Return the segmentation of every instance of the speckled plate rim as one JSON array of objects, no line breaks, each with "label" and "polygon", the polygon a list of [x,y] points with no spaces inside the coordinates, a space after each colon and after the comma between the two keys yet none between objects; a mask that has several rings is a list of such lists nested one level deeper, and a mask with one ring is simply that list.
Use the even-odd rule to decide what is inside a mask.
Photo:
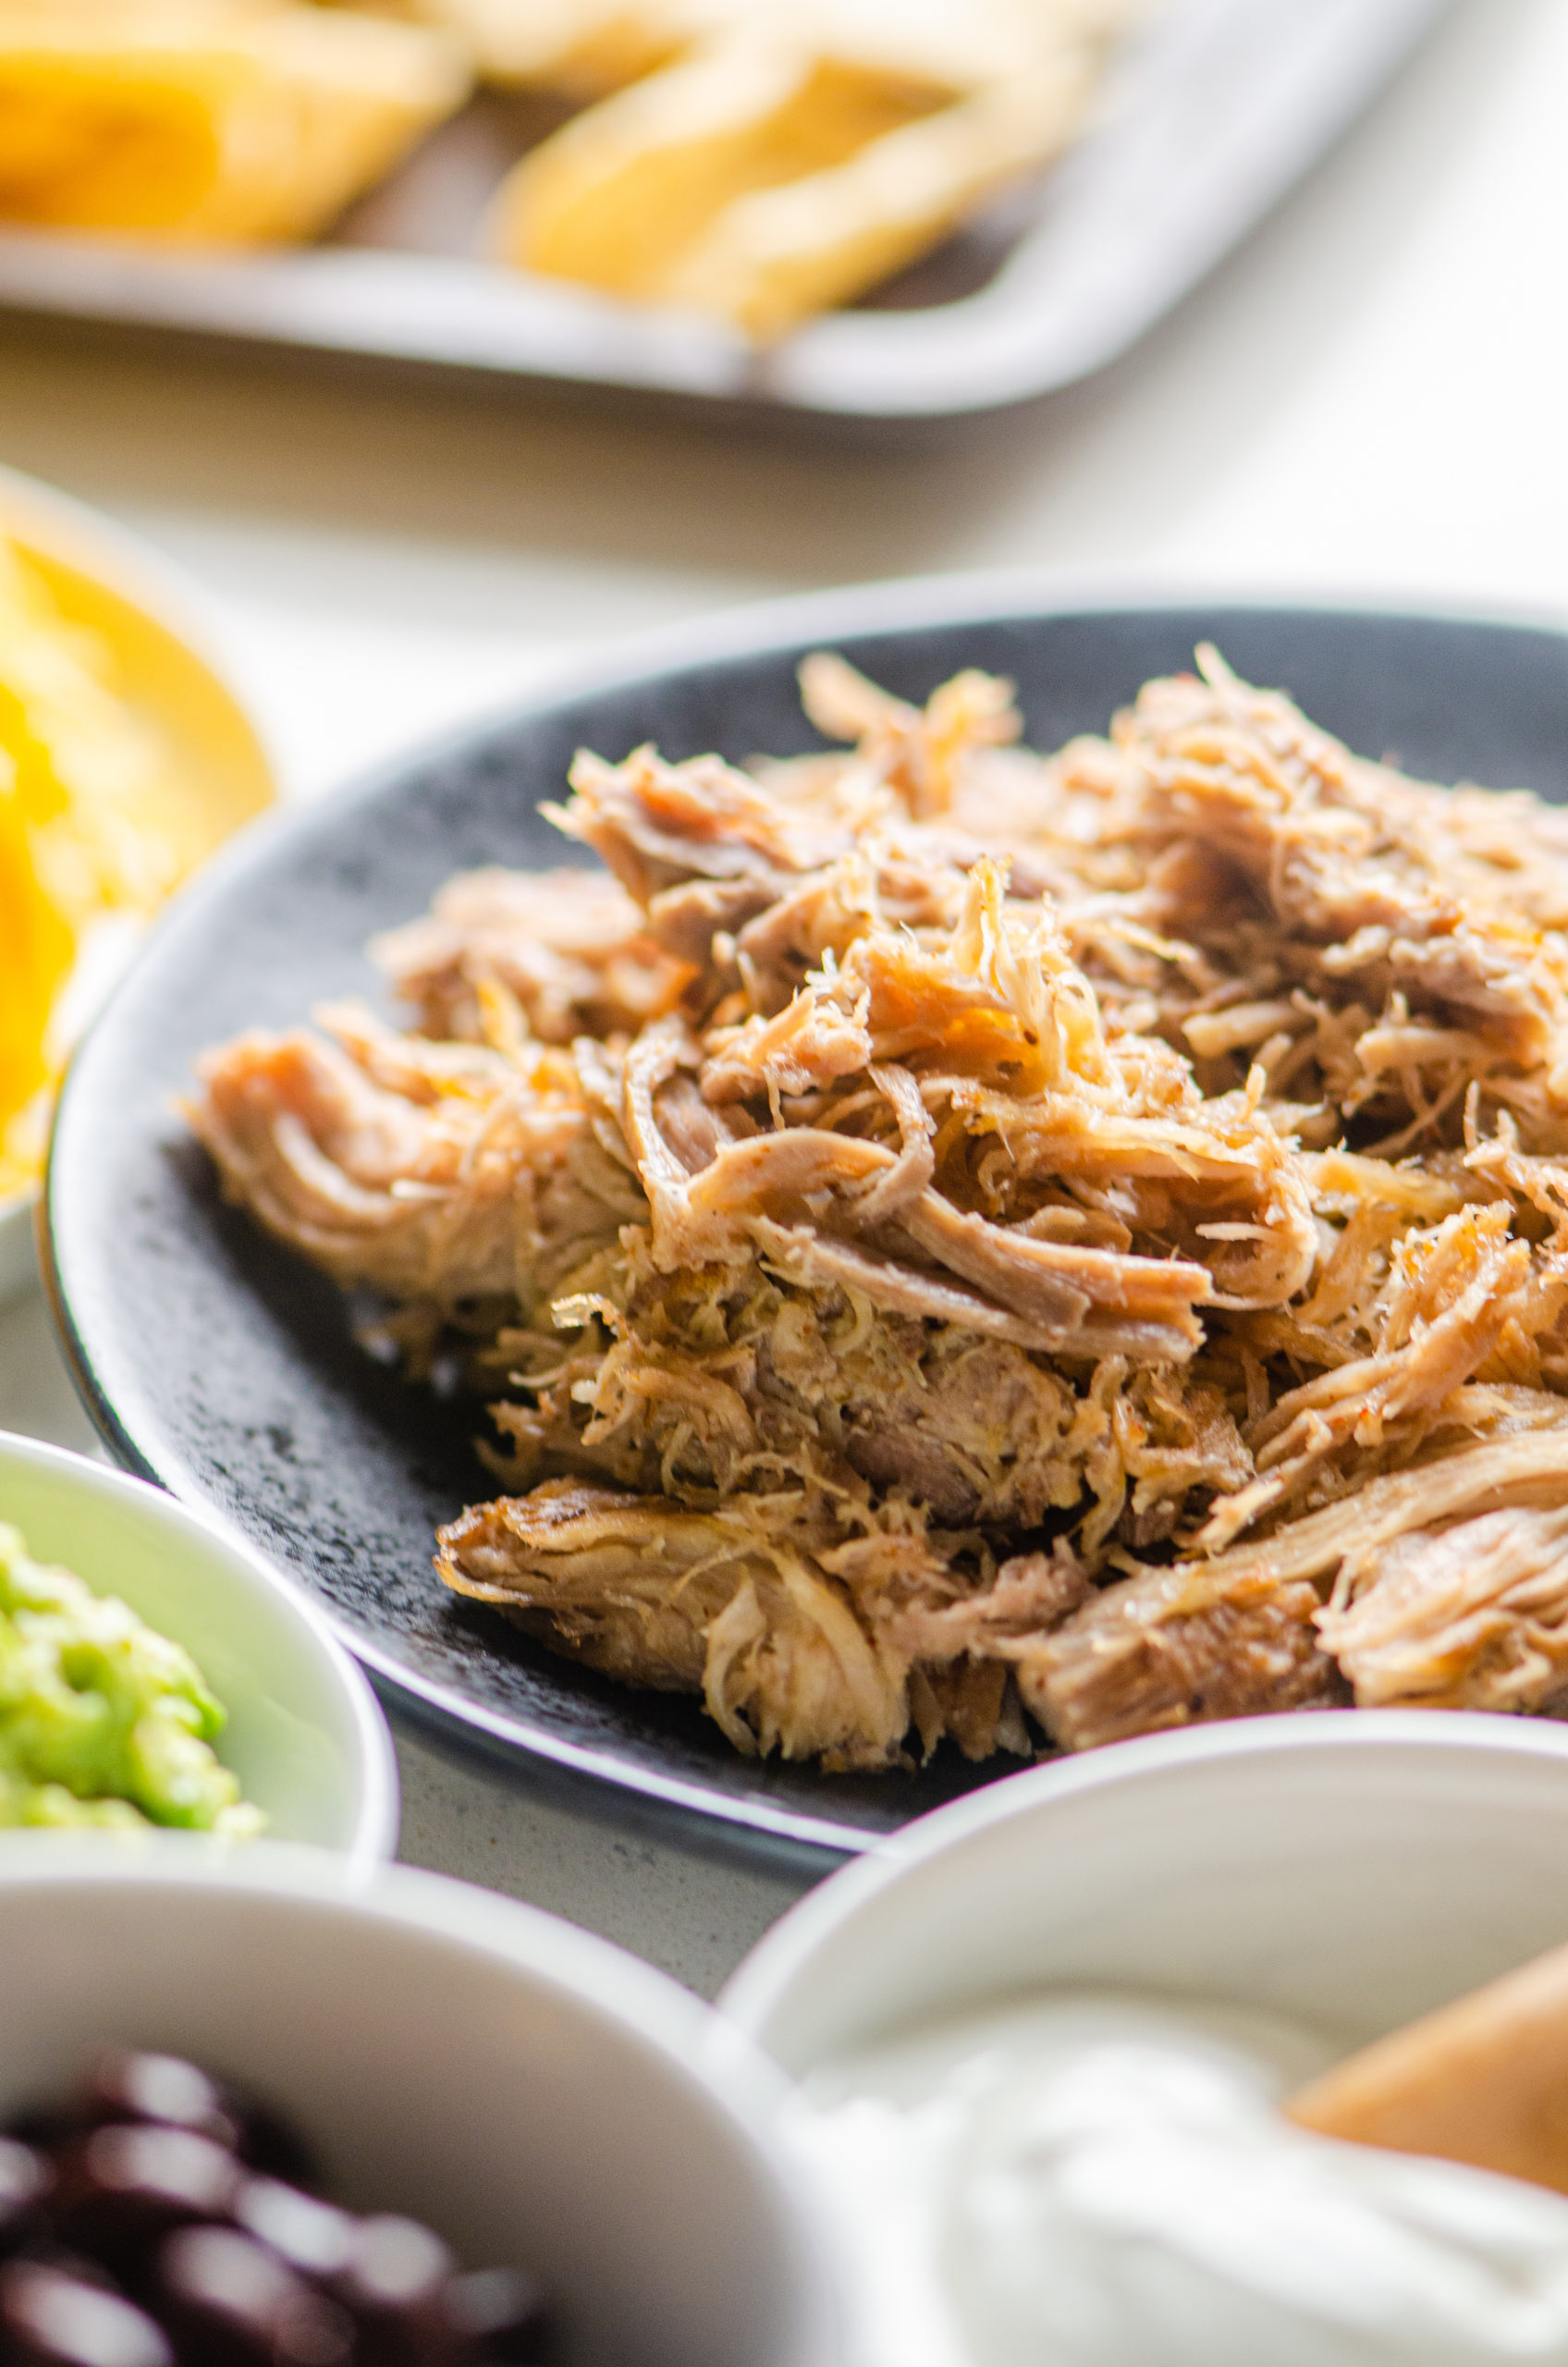
[{"label": "speckled plate rim", "polygon": [[[1356,586],[1339,597],[1321,590],[1142,575],[1018,568],[888,580],[755,603],[622,640],[590,661],[566,665],[518,699],[435,736],[305,807],[273,811],[218,852],[179,901],[219,896],[265,845],[331,806],[341,816],[370,807],[411,768],[454,755],[505,725],[516,726],[583,697],[650,686],[670,673],[746,656],[760,658],[815,644],[938,628],[1158,611],[1198,622],[1219,609],[1344,619],[1359,616],[1545,634],[1561,641],[1568,666],[1568,615],[1523,604],[1510,608]],[[634,1825],[719,1855],[735,1850],[817,1874],[886,1845],[882,1834],[767,1800],[717,1795],[701,1783],[629,1764],[613,1753],[573,1743],[521,1717],[504,1714],[410,1668],[328,1610],[323,1613],[367,1671],[384,1700],[459,1757],[479,1754],[604,1821]],[[172,1484],[124,1422],[101,1382],[60,1280],[51,1177],[46,1176],[40,1233],[44,1286],[77,1391],[109,1450],[129,1468],[166,1487]],[[1074,1763],[1062,1760],[1037,1771],[1047,1779]]]},{"label": "speckled plate rim", "polygon": [[[1385,1708],[1271,1714],[1149,1734],[1019,1772],[918,1818],[841,1868],[791,1907],[755,1943],[718,1993],[717,2008],[778,2061],[779,2030],[831,1973],[831,1948],[888,1898],[976,1852],[995,1835],[1020,1833],[1043,1866],[1051,1825],[1059,1813],[1072,1815],[1074,1802],[1207,1765],[1229,1766],[1243,1781],[1248,1768],[1278,1760],[1298,1769],[1304,1784],[1326,1763],[1365,1754],[1383,1762],[1403,1759],[1416,1766],[1435,1752],[1464,1761],[1528,1760],[1560,1771],[1559,1782],[1568,1788],[1568,1732],[1552,1721],[1474,1711]],[[799,2067],[784,2064],[788,2076],[799,2077]]]}]

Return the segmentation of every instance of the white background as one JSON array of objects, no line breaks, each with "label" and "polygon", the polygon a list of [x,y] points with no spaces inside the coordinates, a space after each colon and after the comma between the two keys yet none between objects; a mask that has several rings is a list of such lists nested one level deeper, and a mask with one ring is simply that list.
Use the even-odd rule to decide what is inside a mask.
[{"label": "white background", "polygon": [[[1018,564],[1108,570],[1159,583],[1402,595],[1568,616],[1568,0],[1461,0],[1397,82],[1316,175],[1180,313],[1110,372],[1040,409],[924,452],[883,453],[423,392],[150,355],[117,359],[8,322],[0,327],[0,459],[99,505],[183,563],[209,595],[236,673],[274,746],[288,795],[300,796],[539,680],[551,667],[627,632],[781,592],[908,573]],[[602,1929],[710,1990],[794,1890],[788,1877],[682,1854],[573,1818],[402,1738],[406,1855],[517,1892]],[[0,1424],[88,1443],[36,1300],[0,1319]]]}]

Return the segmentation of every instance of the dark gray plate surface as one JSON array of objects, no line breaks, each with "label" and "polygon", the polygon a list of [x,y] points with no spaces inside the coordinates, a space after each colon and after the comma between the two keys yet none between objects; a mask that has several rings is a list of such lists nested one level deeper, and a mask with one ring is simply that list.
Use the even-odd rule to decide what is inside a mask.
[{"label": "dark gray plate surface", "polygon": [[338,1293],[225,1208],[171,1107],[201,1048],[247,1024],[288,1025],[325,996],[377,991],[361,948],[374,931],[419,912],[446,876],[462,865],[558,859],[562,843],[536,814],[581,743],[617,759],[648,738],[676,759],[715,748],[732,759],[820,745],[799,711],[794,668],[805,649],[831,643],[899,693],[916,700],[961,666],[981,665],[1014,679],[1035,747],[1100,728],[1148,675],[1182,668],[1207,637],[1250,679],[1290,688],[1313,717],[1368,754],[1392,754],[1417,773],[1568,796],[1568,637],[1540,630],[1443,618],[1239,607],[1047,608],[1037,587],[949,582],[828,596],[725,620],[654,669],[557,694],[312,807],[255,828],[173,909],[76,1061],[61,1104],[47,1195],[52,1290],[80,1385],[105,1438],[123,1462],[226,1518],[326,1606],[390,1696],[457,1735],[549,1769],[623,1786],[618,1813],[696,1811],[764,1846],[852,1850],[982,1779],[945,1758],[920,1776],[847,1780],[740,1760],[692,1704],[630,1693],[551,1657],[442,1590],[429,1565],[433,1528],[490,1487],[471,1451],[479,1412],[410,1389],[355,1348]]},{"label": "dark gray plate surface", "polygon": [[314,248],[271,253],[166,255],[99,240],[0,231],[0,310],[199,340],[205,345],[405,369],[514,387],[528,380],[833,422],[924,422],[985,414],[1063,386],[1114,358],[1179,300],[1305,172],[1378,88],[1448,0],[1160,0],[1145,35],[1131,40],[1112,74],[1098,126],[1060,168],[989,209],[974,225],[857,308],[820,318],[766,355],[695,315],[642,310],[555,280],[496,269],[482,259],[482,215],[505,170],[557,119],[547,104],[482,97]]}]

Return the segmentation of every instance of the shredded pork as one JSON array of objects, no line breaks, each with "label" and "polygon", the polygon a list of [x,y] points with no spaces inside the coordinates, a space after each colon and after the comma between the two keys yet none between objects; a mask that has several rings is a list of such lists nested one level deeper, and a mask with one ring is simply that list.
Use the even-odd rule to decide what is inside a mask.
[{"label": "shredded pork", "polygon": [[1199,674],[1150,683],[1109,733],[1042,759],[1024,751],[1007,684],[966,673],[913,708],[824,654],[802,669],[808,712],[851,750],[782,765],[580,756],[556,822],[605,867],[461,876],[375,952],[417,1024],[404,1034],[346,1006],[286,1036],[247,1036],[208,1056],[190,1116],[235,1199],[341,1282],[384,1292],[412,1368],[455,1335],[497,1425],[487,1456],[508,1491],[442,1530],[437,1566],[447,1585],[615,1679],[695,1694],[736,1748],[861,1770],[911,1763],[949,1739],[974,1760],[1326,1701],[1568,1709],[1568,819],[1527,794],[1435,788],[1357,757],[1204,651]]}]

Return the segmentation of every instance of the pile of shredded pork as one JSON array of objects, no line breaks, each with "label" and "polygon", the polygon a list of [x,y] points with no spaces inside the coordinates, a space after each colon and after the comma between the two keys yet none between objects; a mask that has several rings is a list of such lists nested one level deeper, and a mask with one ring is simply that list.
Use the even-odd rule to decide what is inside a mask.
[{"label": "pile of shredded pork", "polygon": [[1045,760],[1022,750],[1008,685],[966,673],[912,709],[825,655],[802,669],[808,714],[850,752],[778,765],[579,757],[557,824],[607,867],[463,875],[375,952],[417,1024],[399,1034],[357,1006],[320,1012],[317,1032],[246,1036],[207,1058],[191,1119],[234,1199],[343,1283],[379,1290],[415,1374],[458,1338],[506,1443],[489,1457],[508,1490],[441,1532],[440,1576],[564,1652],[628,1683],[696,1693],[736,1748],[861,1771],[911,1763],[949,1736],[973,1760],[1328,1701],[1568,1710],[1568,818],[1527,795],[1433,788],[1357,757],[1202,651],[1200,677],[1152,681],[1110,731]]}]

